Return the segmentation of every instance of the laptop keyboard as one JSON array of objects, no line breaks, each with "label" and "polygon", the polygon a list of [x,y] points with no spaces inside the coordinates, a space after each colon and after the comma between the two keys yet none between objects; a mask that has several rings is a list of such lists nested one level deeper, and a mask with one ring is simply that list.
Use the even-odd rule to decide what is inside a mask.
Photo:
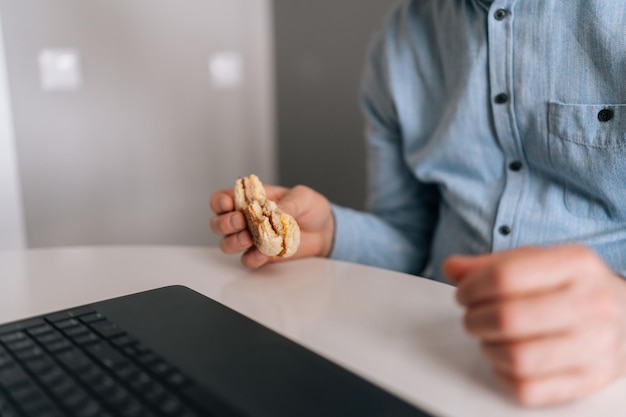
[{"label": "laptop keyboard", "polygon": [[82,308],[70,310],[43,317],[0,326],[0,417],[46,417],[69,416],[92,417],[140,417],[163,416],[192,417],[209,415],[203,393],[192,381],[153,352],[95,310]]}]

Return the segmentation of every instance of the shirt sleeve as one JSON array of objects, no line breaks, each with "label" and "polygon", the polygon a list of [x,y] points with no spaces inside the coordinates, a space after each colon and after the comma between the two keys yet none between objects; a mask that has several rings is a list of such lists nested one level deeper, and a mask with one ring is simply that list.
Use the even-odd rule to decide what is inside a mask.
[{"label": "shirt sleeve", "polygon": [[398,102],[391,90],[390,67],[393,63],[393,58],[387,51],[391,38],[393,30],[388,29],[380,32],[374,37],[370,46],[361,88],[361,107],[366,120],[367,162],[368,175],[366,212],[361,212],[333,205],[336,227],[332,258],[344,260],[416,274],[421,273],[428,259],[431,240],[437,216],[439,196],[434,186],[419,182],[405,160],[403,152],[403,139],[396,110]]}]

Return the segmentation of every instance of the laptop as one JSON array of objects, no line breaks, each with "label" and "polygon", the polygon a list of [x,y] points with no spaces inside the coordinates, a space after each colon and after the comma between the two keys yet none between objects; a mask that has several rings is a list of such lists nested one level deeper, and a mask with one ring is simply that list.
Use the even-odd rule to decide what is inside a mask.
[{"label": "laptop", "polygon": [[331,417],[335,416],[426,417],[427,413],[347,370],[212,299],[183,286],[168,286],[6,324],[0,326],[0,417],[22,416],[53,417],[60,416],[115,417],[164,416],[191,417],[199,416],[234,417]]}]

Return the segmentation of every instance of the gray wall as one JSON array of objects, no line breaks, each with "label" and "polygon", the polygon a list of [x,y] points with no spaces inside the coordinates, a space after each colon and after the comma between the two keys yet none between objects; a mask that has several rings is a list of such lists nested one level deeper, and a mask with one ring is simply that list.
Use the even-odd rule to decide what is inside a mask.
[{"label": "gray wall", "polygon": [[285,185],[305,184],[315,188],[337,203],[356,208],[362,208],[365,196],[365,155],[363,133],[363,121],[358,104],[358,88],[367,44],[373,31],[378,28],[387,12],[395,2],[391,0],[274,0],[276,74],[279,157],[279,179]]},{"label": "gray wall", "polygon": [[[30,247],[95,244],[211,244],[217,242],[208,229],[210,193],[218,188],[232,186],[236,177],[254,172],[269,182],[275,179],[272,48],[270,0],[0,0],[18,160],[23,196],[27,242]],[[38,55],[44,48],[75,48],[80,54],[84,83],[77,91],[43,91],[39,83]],[[208,60],[212,52],[237,51],[243,56],[245,82],[239,87],[227,90],[213,88],[209,80]]]}]

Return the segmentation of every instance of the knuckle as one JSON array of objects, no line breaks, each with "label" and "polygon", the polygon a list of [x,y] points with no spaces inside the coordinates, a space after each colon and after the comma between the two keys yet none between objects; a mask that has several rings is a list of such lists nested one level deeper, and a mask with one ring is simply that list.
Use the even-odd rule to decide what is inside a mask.
[{"label": "knuckle", "polygon": [[299,185],[295,185],[292,189],[292,192],[298,194],[309,192],[311,189],[307,186],[301,184],[297,184]]},{"label": "knuckle", "polygon": [[221,214],[227,211],[232,210],[234,204],[232,197],[229,196],[227,190],[220,190],[214,193],[213,193],[210,199],[210,205],[212,210],[217,214]]},{"label": "knuckle", "polygon": [[228,254],[233,253],[237,251],[236,247],[234,245],[234,240],[235,236],[233,235],[232,235],[224,237],[220,241],[219,243],[221,251]]},{"label": "knuckle", "polygon": [[477,330],[475,324],[475,314],[470,310],[469,310],[464,313],[463,319],[464,327],[468,333],[475,335],[477,335]]},{"label": "knuckle", "polygon": [[513,395],[521,405],[526,406],[536,406],[541,404],[540,397],[538,394],[538,384],[530,380],[519,380],[514,384],[513,391]]},{"label": "knuckle", "polygon": [[220,224],[220,218],[219,216],[215,216],[210,219],[210,228],[213,233],[218,234],[222,234]]},{"label": "knuckle", "polygon": [[509,370],[513,376],[518,377],[525,377],[530,375],[533,371],[531,353],[528,349],[523,346],[512,346],[509,350],[508,355],[508,366]]},{"label": "knuckle", "polygon": [[520,321],[518,312],[516,308],[510,305],[505,304],[498,307],[495,311],[495,326],[498,332],[504,335],[508,335],[515,334],[518,330]]},{"label": "knuckle", "polygon": [[567,255],[569,259],[575,260],[582,271],[594,271],[597,267],[602,262],[598,256],[594,251],[587,247],[582,245],[572,245],[565,247],[568,251]]},{"label": "knuckle", "polygon": [[230,222],[228,216],[223,216],[223,215],[215,218],[215,232],[219,234],[225,235],[229,233],[229,224]]},{"label": "knuckle", "polygon": [[507,263],[502,263],[494,266],[492,272],[492,284],[497,293],[501,294],[505,294],[510,292],[512,284],[512,275],[509,267]]},{"label": "knuckle", "polygon": [[588,298],[587,303],[590,309],[596,316],[599,319],[606,322],[616,322],[620,320],[621,308],[614,294],[607,289],[604,289],[593,292]]},{"label": "knuckle", "polygon": [[219,243],[220,249],[225,253],[230,254],[239,252],[245,249],[251,245],[251,240],[245,235],[249,232],[241,232],[234,234],[228,235],[221,239]]}]

